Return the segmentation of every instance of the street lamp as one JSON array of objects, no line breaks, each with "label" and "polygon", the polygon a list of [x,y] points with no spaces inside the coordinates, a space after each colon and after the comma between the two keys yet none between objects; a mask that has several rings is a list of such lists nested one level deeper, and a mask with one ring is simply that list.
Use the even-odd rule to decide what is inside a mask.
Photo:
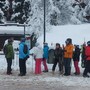
[{"label": "street lamp", "polygon": [[44,0],[44,44],[46,41],[46,0]]}]

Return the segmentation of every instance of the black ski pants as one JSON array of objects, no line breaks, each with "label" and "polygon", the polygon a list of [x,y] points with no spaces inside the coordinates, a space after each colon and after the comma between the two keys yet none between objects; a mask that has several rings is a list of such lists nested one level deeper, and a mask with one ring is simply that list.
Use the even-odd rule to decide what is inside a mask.
[{"label": "black ski pants", "polygon": [[64,62],[65,72],[66,75],[70,75],[71,73],[71,58],[64,58]]},{"label": "black ski pants", "polygon": [[19,59],[19,62],[20,74],[25,75],[26,75],[26,60],[24,59]]},{"label": "black ski pants", "polygon": [[6,59],[7,63],[7,73],[11,73],[12,69],[11,70],[12,62],[12,58],[8,58]]},{"label": "black ski pants", "polygon": [[52,69],[52,71],[55,71],[55,69],[58,63],[60,73],[62,70],[63,72],[63,67],[62,58],[56,59],[58,58],[55,58],[54,63]]},{"label": "black ski pants", "polygon": [[85,71],[84,69],[83,75],[87,75],[87,73],[90,73],[90,60],[86,60]]}]

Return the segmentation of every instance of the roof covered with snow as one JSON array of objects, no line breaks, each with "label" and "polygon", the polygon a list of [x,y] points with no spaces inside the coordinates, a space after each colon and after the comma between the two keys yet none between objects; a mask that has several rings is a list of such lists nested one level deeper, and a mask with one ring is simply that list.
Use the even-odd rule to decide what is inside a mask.
[{"label": "roof covered with snow", "polygon": [[[0,24],[0,34],[24,34],[24,25],[17,25],[13,24],[9,25],[11,24],[7,25]],[[29,30],[28,32],[27,27],[25,27],[25,34],[29,34]]]}]

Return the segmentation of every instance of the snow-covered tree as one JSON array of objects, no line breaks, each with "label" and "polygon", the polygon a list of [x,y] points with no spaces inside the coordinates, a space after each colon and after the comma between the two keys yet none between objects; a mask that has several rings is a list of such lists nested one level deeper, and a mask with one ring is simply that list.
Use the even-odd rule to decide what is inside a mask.
[{"label": "snow-covered tree", "polygon": [[[43,29],[44,21],[44,2],[43,1],[45,0],[31,0],[31,8],[30,17],[28,19],[28,24],[29,22],[30,26],[29,28],[31,32],[32,30],[32,34],[33,32],[36,36],[36,37],[40,36],[43,32],[44,28]],[[51,8],[50,10],[50,4],[49,0],[46,0],[46,31],[48,27],[49,29],[48,25],[49,26],[50,19],[49,14],[50,16],[50,12]]]},{"label": "snow-covered tree", "polygon": [[[88,22],[90,18],[90,0],[45,0],[46,2],[46,24],[47,28],[46,26],[47,29],[49,24],[53,25],[70,24],[78,24]],[[43,24],[44,8],[43,10],[44,4],[44,0],[1,0],[0,3],[1,12],[0,13],[2,12],[4,14],[0,14],[1,16],[1,18],[3,18],[7,21],[13,21],[17,23],[28,23],[34,28],[32,29],[36,31],[34,32],[42,31],[43,29]],[[36,29],[38,30],[35,30]]]},{"label": "snow-covered tree", "polygon": [[69,4],[68,2],[67,4],[68,0],[52,0],[53,2],[54,9],[52,9],[51,20],[52,24],[57,25],[64,24],[68,24],[70,22],[71,14],[72,14],[71,10],[69,10],[70,1]]},{"label": "snow-covered tree", "polygon": [[4,16],[3,18],[4,14],[3,12],[0,8],[0,23],[4,23]]},{"label": "snow-covered tree", "polygon": [[3,9],[5,1],[6,0],[2,0],[1,2],[0,0],[0,23],[4,23],[4,14]]},{"label": "snow-covered tree", "polygon": [[51,24],[54,25],[69,24],[67,23],[75,24],[86,23],[84,22],[89,21],[90,17],[89,12],[90,14],[89,3],[90,1],[88,0],[52,0],[53,4],[52,2],[54,9],[52,7],[51,20]]},{"label": "snow-covered tree", "polygon": [[26,22],[29,17],[29,13],[31,10],[30,0],[17,0],[13,1],[13,13],[11,19],[11,20],[16,22],[17,23],[21,23],[22,24]]}]

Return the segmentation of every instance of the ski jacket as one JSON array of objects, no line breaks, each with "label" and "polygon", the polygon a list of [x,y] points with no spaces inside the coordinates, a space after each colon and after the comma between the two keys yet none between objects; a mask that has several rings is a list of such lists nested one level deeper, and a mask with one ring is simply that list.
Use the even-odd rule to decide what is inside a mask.
[{"label": "ski jacket", "polygon": [[90,46],[86,46],[85,48],[85,52],[86,60],[90,60]]},{"label": "ski jacket", "polygon": [[80,57],[80,48],[75,48],[75,51],[73,53],[73,60],[75,61],[79,61]]},{"label": "ski jacket", "polygon": [[64,49],[64,58],[72,58],[73,56],[73,52],[74,46],[71,44],[67,45],[66,45]]},{"label": "ski jacket", "polygon": [[27,54],[24,53],[24,48],[25,42],[21,42],[19,45],[19,58],[21,59],[25,59],[28,55],[29,57],[29,48]]},{"label": "ski jacket", "polygon": [[43,49],[43,58],[48,59],[49,49],[49,48],[46,44]]},{"label": "ski jacket", "polygon": [[8,60],[8,58],[14,59],[14,52],[13,47],[11,43],[6,44],[4,47],[6,47],[6,51],[5,56]]},{"label": "ski jacket", "polygon": [[34,56],[35,59],[39,59],[43,58],[43,49],[39,46],[35,47],[33,47],[32,52]]},{"label": "ski jacket", "polygon": [[61,48],[59,49],[55,49],[54,53],[55,59],[57,59],[62,58],[63,52]]}]

